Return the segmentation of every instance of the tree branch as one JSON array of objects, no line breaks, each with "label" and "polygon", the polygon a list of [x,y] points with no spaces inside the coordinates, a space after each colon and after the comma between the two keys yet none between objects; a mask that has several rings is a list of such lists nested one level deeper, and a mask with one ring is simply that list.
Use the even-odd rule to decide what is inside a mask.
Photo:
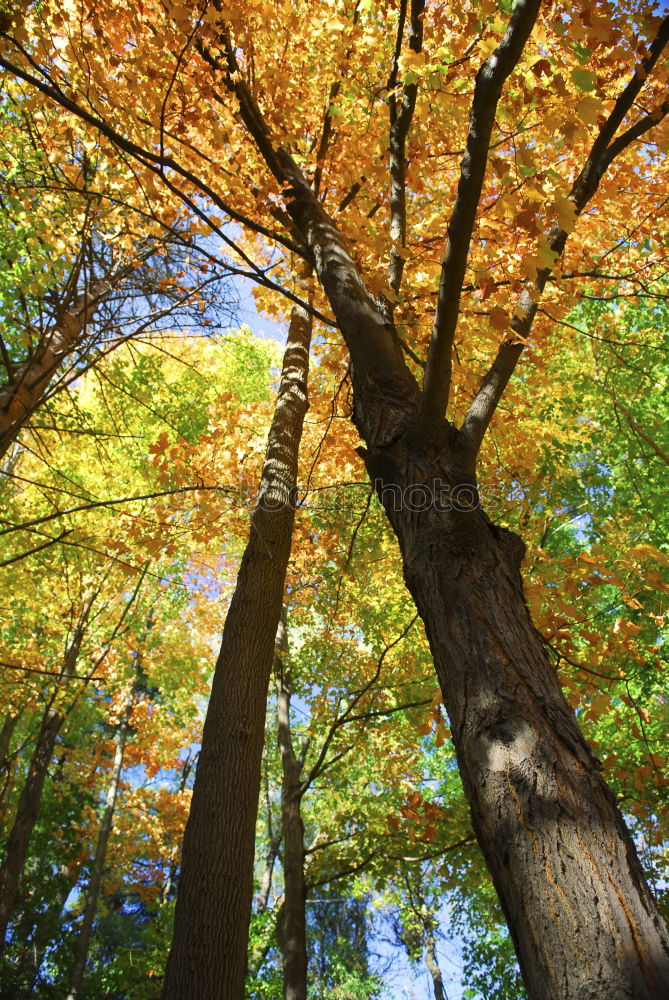
[{"label": "tree branch", "polygon": [[[406,140],[414,113],[418,88],[416,83],[404,84],[401,103],[398,111],[395,91],[406,16],[407,0],[401,0],[397,39],[392,69],[388,85],[389,89],[390,134],[389,138],[390,158],[390,235],[391,243],[388,282],[393,292],[397,293],[401,285],[405,261],[404,251],[406,244],[406,180],[405,176]],[[411,0],[409,43],[410,50],[419,54],[422,48],[424,0]]]},{"label": "tree branch", "polygon": [[421,418],[427,423],[444,417],[448,403],[452,370],[452,349],[458,320],[460,299],[473,228],[482,188],[497,105],[505,82],[517,64],[537,18],[541,0],[519,0],[502,41],[477,72],[465,153],[462,162],[457,194],[452,216],[447,229],[447,245],[442,264],[436,311],[427,360],[421,403]]},{"label": "tree branch", "polygon": [[[580,215],[597,190],[604,172],[619,154],[669,112],[669,102],[665,102],[656,112],[644,116],[612,143],[616,131],[630,110],[644,82],[669,41],[669,17],[665,17],[649,49],[649,53],[635,69],[632,78],[618,98],[610,115],[602,125],[584,166],[572,186],[569,196],[575,206],[576,216]],[[552,270],[552,266],[539,269],[535,280],[522,291],[511,322],[512,338],[503,342],[464,420],[461,431],[464,445],[470,456],[475,458],[492,417],[525,346],[530,333],[541,295]],[[548,235],[548,244],[554,262],[561,256],[568,238],[568,232],[556,225]]]}]

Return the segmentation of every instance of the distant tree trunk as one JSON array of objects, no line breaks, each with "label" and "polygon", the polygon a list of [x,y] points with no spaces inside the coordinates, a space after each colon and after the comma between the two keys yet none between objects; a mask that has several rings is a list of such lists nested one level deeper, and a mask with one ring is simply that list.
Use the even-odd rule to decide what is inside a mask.
[{"label": "distant tree trunk", "polygon": [[11,713],[5,717],[0,733],[0,778],[4,775],[8,768],[8,760],[9,748],[14,731],[19,718],[19,713]]},{"label": "distant tree trunk", "polygon": [[0,949],[4,944],[9,920],[15,903],[17,891],[26,861],[30,840],[36,823],[44,784],[58,734],[65,718],[53,705],[61,683],[73,675],[78,656],[90,607],[89,602],[77,624],[64,658],[63,666],[57,688],[43,716],[25,782],[18,803],[15,819],[6,843],[0,867]]},{"label": "distant tree trunk", "polygon": [[53,376],[66,359],[83,342],[87,326],[101,302],[107,297],[114,286],[113,279],[95,282],[86,292],[81,294],[63,314],[61,318],[42,338],[33,354],[8,375],[8,379],[0,388],[0,459],[4,456],[24,425],[43,399]]},{"label": "distant tree trunk", "polygon": [[[161,889],[160,901],[163,906],[169,901],[176,886],[176,879],[179,861],[179,847],[175,844],[171,850],[166,879]],[[183,793],[187,785],[188,780],[197,761],[198,754],[189,752],[184,764],[178,787],[179,794]]]},{"label": "distant tree trunk", "polygon": [[448,1000],[445,992],[441,970],[438,961],[436,947],[435,930],[436,920],[423,901],[420,911],[420,916],[423,927],[423,937],[425,952],[425,960],[427,968],[432,980],[435,1000]]},{"label": "distant tree trunk", "polygon": [[301,763],[295,752],[291,735],[290,706],[292,690],[291,670],[287,660],[287,639],[285,609],[277,633],[275,664],[275,674],[277,689],[277,719],[278,739],[282,768],[281,812],[282,816],[284,887],[285,895],[281,939],[283,958],[284,987],[283,992],[284,1000],[306,1000],[307,988],[306,894],[305,871],[304,828],[301,813]]},{"label": "distant tree trunk", "polygon": [[[7,372],[6,381],[0,385],[0,459],[4,456],[28,420],[43,401],[53,377],[69,357],[85,343],[88,327],[101,305],[134,270],[135,262],[126,261],[110,271],[108,275],[93,282],[80,294],[70,299],[50,329],[41,336],[35,348],[27,359]],[[146,260],[155,250],[148,244],[138,252],[135,259]]]},{"label": "distant tree trunk", "polygon": [[253,864],[267,695],[292,539],[299,446],[307,403],[306,388],[312,320],[305,308],[293,306],[275,414],[270,429],[258,501],[251,518],[251,529],[226,621],[207,712],[189,819],[185,833],[175,915],[174,933],[163,992],[163,1000],[243,1000],[253,888]]},{"label": "distant tree trunk", "polygon": [[115,747],[114,759],[106,796],[105,807],[102,814],[86,897],[82,920],[75,946],[75,958],[70,972],[67,1000],[77,1000],[80,994],[86,965],[94,921],[104,874],[108,842],[113,826],[113,821],[131,715],[135,699],[135,686],[134,683],[128,694],[113,740]]},{"label": "distant tree trunk", "polygon": [[12,767],[9,755],[9,750],[16,725],[20,717],[19,712],[6,715],[0,734],[0,835],[4,833],[7,802],[12,783]]},{"label": "distant tree trunk", "polygon": [[[26,950],[30,951],[30,961],[35,973],[33,991],[36,991],[42,982],[40,971],[46,950],[52,937],[51,931],[53,924],[49,925],[46,919],[46,914],[42,914]],[[76,875],[71,874],[70,869],[66,866],[62,866],[55,891],[51,892],[49,898],[49,914],[61,914],[67,898],[70,892],[76,885]]]}]

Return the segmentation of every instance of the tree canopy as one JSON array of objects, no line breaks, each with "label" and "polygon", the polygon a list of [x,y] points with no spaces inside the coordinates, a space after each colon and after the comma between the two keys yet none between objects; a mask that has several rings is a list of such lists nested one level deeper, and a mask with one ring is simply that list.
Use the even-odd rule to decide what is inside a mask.
[{"label": "tree canopy", "polygon": [[[2,588],[0,770],[2,990],[13,996],[255,1000],[389,997],[420,973],[434,998],[465,997],[657,998],[669,990],[666,640],[669,546],[663,489],[669,457],[667,434],[667,112],[669,17],[652,2],[362,0],[115,3],[21,3],[0,11],[0,364],[0,519]],[[265,318],[285,331],[286,351],[260,333]],[[461,967],[454,974],[444,961],[444,940],[455,942]]]}]

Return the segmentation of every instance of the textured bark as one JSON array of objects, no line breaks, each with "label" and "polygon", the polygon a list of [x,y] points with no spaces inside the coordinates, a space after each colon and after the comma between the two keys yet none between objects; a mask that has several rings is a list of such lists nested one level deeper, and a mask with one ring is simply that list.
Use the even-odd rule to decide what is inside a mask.
[{"label": "textured bark", "polygon": [[290,667],[286,659],[287,643],[285,613],[280,621],[277,637],[275,663],[275,674],[277,686],[277,729],[282,771],[281,813],[282,817],[284,885],[285,893],[281,939],[284,981],[283,1000],[306,1000],[307,990],[306,888],[305,871],[304,828],[301,813],[302,786],[301,779],[302,764],[295,752],[292,740],[290,716],[292,685]]},{"label": "textured bark", "polygon": [[[19,800],[13,825],[6,842],[0,867],[0,948],[4,945],[8,925],[16,899],[19,884],[25,864],[31,837],[37,820],[44,784],[52,757],[57,736],[65,717],[53,708],[54,695],[43,716],[26,779]],[[73,674],[79,652],[90,607],[88,605],[77,625],[65,655],[61,679],[66,679]]]},{"label": "textured bark", "polygon": [[296,305],[292,313],[275,415],[270,430],[258,502],[252,515],[250,533],[225,625],[208,708],[184,844],[175,915],[174,933],[163,992],[163,1000],[239,1000],[243,997],[253,886],[253,863],[267,694],[283,597],[286,571],[291,547],[299,444],[307,405],[306,385],[311,331],[310,315]]},{"label": "textured bark", "polygon": [[442,509],[411,510],[406,502],[409,486],[424,485],[433,493],[435,480],[452,486],[472,481],[468,466],[445,458],[458,453],[447,440],[441,441],[441,460],[435,460],[435,439],[422,443],[419,434],[408,431],[387,448],[369,450],[367,464],[400,542],[406,581],[424,621],[444,697],[465,792],[470,803],[474,827],[504,909],[530,996],[535,1000],[652,1000],[669,995],[669,935],[644,878],[631,840],[611,794],[563,696],[555,673],[528,613],[519,569],[525,547],[517,536],[493,525],[476,503],[475,491],[443,489]]},{"label": "textured bark", "polygon": [[129,693],[113,739],[115,751],[113,764],[106,796],[105,807],[102,814],[89,882],[86,892],[85,902],[81,925],[74,949],[75,955],[69,978],[67,1000],[75,1000],[80,996],[94,922],[104,873],[108,842],[113,826],[113,819],[122,770],[125,747],[129,731],[129,726],[135,695],[134,685]]}]

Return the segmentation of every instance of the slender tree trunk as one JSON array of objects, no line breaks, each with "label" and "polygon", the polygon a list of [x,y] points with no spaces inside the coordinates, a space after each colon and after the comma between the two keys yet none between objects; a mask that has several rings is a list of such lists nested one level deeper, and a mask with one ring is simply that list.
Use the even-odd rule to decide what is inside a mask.
[{"label": "slender tree trunk", "polygon": [[[33,932],[31,941],[29,943],[30,959],[35,975],[33,986],[33,991],[37,990],[43,982],[40,972],[46,950],[53,935],[49,932],[54,928],[47,920],[47,914],[41,914],[39,921]],[[76,875],[72,875],[66,865],[62,866],[56,890],[51,893],[49,899],[50,906],[48,912],[59,915],[62,925],[62,911],[70,892],[76,884]]]},{"label": "slender tree trunk", "polygon": [[[164,906],[169,900],[175,887],[179,858],[179,846],[175,843],[170,852],[170,858],[168,869],[167,876],[161,890],[160,902]],[[189,753],[183,767],[183,769],[178,788],[180,794],[184,792],[189,777],[197,760],[197,754]]]},{"label": "slender tree trunk", "polygon": [[308,313],[297,305],[292,312],[276,409],[269,435],[258,502],[252,515],[250,533],[227,618],[207,712],[190,813],[185,835],[175,914],[174,933],[163,992],[163,1000],[243,1000],[253,887],[253,861],[267,695],[291,546],[299,444],[307,405],[306,385],[312,322]]},{"label": "slender tree trunk", "polygon": [[94,922],[104,873],[108,843],[113,826],[113,820],[122,770],[124,753],[129,730],[129,724],[135,697],[135,688],[133,684],[126,701],[114,738],[115,754],[107,792],[105,806],[101,819],[95,852],[91,869],[90,879],[86,892],[85,903],[81,925],[75,946],[75,958],[70,972],[67,1000],[75,1000],[80,996]]},{"label": "slender tree trunk", "polygon": [[0,733],[0,776],[4,775],[8,769],[8,759],[10,743],[17,723],[19,718],[19,713],[12,713],[5,717]]},{"label": "slender tree trunk", "polygon": [[[126,262],[111,270],[108,275],[93,282],[65,308],[51,328],[41,338],[34,352],[22,363],[7,373],[7,381],[0,385],[0,459],[3,457],[23,427],[43,401],[53,377],[71,355],[84,344],[88,328],[100,306],[134,269],[135,262]],[[152,246],[148,245],[138,251],[136,259],[145,260],[154,252]]]},{"label": "slender tree trunk", "polygon": [[61,682],[73,674],[79,652],[90,607],[88,603],[77,625],[65,655],[60,681],[49,705],[44,713],[32,756],[28,772],[19,800],[13,825],[6,842],[0,867],[0,949],[4,944],[8,924],[14,905],[19,884],[25,864],[31,837],[36,823],[44,784],[58,734],[65,718],[53,705]]},{"label": "slender tree trunk", "polygon": [[437,956],[435,933],[435,919],[428,909],[426,904],[422,902],[420,913],[422,923],[426,965],[432,981],[435,1000],[448,1000],[443,983],[443,979]]},{"label": "slender tree trunk", "polygon": [[294,750],[291,731],[290,706],[292,687],[290,667],[286,660],[287,644],[285,609],[277,633],[275,672],[277,688],[277,719],[278,739],[282,768],[282,790],[281,797],[283,848],[283,864],[285,896],[281,939],[284,981],[283,1000],[306,1000],[307,988],[306,894],[305,873],[304,828],[301,813],[301,764]]},{"label": "slender tree trunk", "polygon": [[[400,436],[390,446],[368,452],[367,464],[401,545],[406,581],[424,621],[444,697],[465,792],[470,803],[474,827],[504,909],[530,996],[537,1000],[653,1000],[669,996],[669,934],[645,881],[630,837],[594,757],[574,720],[526,606],[520,573],[524,547],[517,535],[493,525],[478,506],[470,470],[434,460],[434,439],[427,445],[415,432]],[[419,485],[435,495],[435,483],[443,484],[441,510],[420,503]],[[452,490],[457,483],[471,484],[466,490]]]},{"label": "slender tree trunk", "polygon": [[12,766],[9,756],[9,750],[12,738],[20,713],[6,715],[0,734],[0,835],[5,831],[5,816],[7,808],[7,802],[12,784]]}]

